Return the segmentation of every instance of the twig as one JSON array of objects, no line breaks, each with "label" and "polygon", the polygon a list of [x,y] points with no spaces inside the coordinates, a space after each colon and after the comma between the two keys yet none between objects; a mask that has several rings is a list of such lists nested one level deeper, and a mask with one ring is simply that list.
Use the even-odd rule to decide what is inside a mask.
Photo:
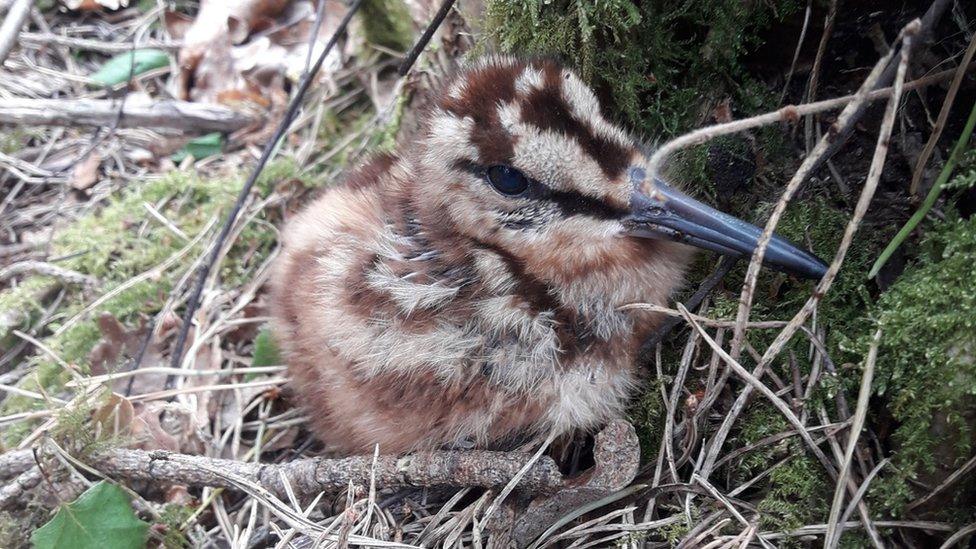
[{"label": "twig", "polygon": [[887,156],[888,148],[897,110],[903,90],[901,85],[905,77],[914,34],[913,29],[917,29],[918,19],[906,26],[906,33],[897,77],[895,81],[895,92],[889,101],[879,132],[877,143],[864,187],[857,203],[852,217],[846,228],[835,256],[822,280],[818,284],[813,294],[791,320],[788,326],[776,337],[763,356],[760,365],[769,365],[811,313],[830,288],[843,263],[844,259],[862,220],[866,213],[878,185]]},{"label": "twig", "polygon": [[845,525],[867,492],[871,482],[884,467],[890,463],[890,458],[884,458],[865,476],[858,489],[852,497],[840,519],[836,527],[837,528],[835,537],[839,540]]},{"label": "twig", "polygon": [[[71,37],[50,33],[21,32],[19,38],[22,43],[34,46],[42,46],[57,45],[64,46],[78,50],[83,50],[107,53],[122,53],[132,51],[133,43],[119,42],[111,42]],[[178,41],[163,41],[150,40],[133,45],[138,49],[149,48],[176,51],[183,47],[183,43]]]},{"label": "twig", "polygon": [[947,539],[940,547],[940,549],[948,549],[954,546],[966,537],[976,532],[976,523],[970,523],[970,524],[960,529]]},{"label": "twig", "polygon": [[823,465],[830,476],[836,478],[836,472],[832,464],[810,435],[809,431],[799,420],[787,404],[770,389],[740,364],[715,342],[679,303],[679,309],[686,314],[686,320],[702,338],[726,363],[731,369],[752,387],[759,390],[787,420],[794,428],[812,452]]},{"label": "twig", "polygon": [[912,502],[906,507],[906,511],[910,511],[931,501],[934,497],[966,476],[976,468],[976,456],[972,456],[968,461],[942,481],[939,485],[926,495]]},{"label": "twig", "polygon": [[297,90],[273,135],[265,145],[260,159],[239,193],[234,205],[229,212],[218,236],[213,244],[207,261],[200,266],[195,285],[187,303],[183,321],[171,357],[171,367],[181,368],[183,352],[195,312],[198,307],[203,290],[210,273],[222,251],[225,241],[229,235],[236,219],[263,169],[275,151],[279,142],[287,131],[301,106],[304,97],[325,60],[362,4],[363,0],[355,0],[326,44],[313,66],[304,76]]},{"label": "twig", "polygon": [[420,54],[427,45],[455,3],[455,0],[444,0],[437,12],[423,33],[399,66],[398,71],[399,76],[405,76],[416,61]]},{"label": "twig", "polygon": [[[744,119],[709,126],[692,131],[670,141],[656,151],[648,162],[648,172],[658,174],[666,159],[679,150],[707,142],[715,138],[775,123],[796,121],[801,116],[847,107],[840,116],[848,120],[861,104],[890,97],[894,90],[892,86],[874,89],[878,76],[873,71],[857,93],[830,99],[798,105],[787,105],[775,111]],[[950,69],[905,83],[904,90],[913,90],[953,77],[959,69]],[[840,117],[829,134],[830,142],[843,141],[839,129],[842,125]],[[971,63],[964,69],[968,72],[976,68],[976,64]],[[889,58],[885,57],[876,64],[875,69]],[[855,108],[846,115],[851,104],[855,104]]]},{"label": "twig", "polygon": [[[716,269],[699,287],[695,292],[685,303],[685,307],[690,310],[695,310],[713,289],[717,286],[739,259],[731,256],[723,256],[720,260]],[[645,365],[649,363],[651,351],[659,343],[676,327],[683,322],[680,313],[675,314],[663,322],[642,344],[637,355],[638,364]]]},{"label": "twig", "polygon": [[[932,32],[946,10],[954,0],[934,0],[919,20],[915,40],[916,44],[925,44],[930,40]],[[835,136],[833,141],[823,155],[822,161],[829,159],[838,151],[840,147],[849,137],[860,120],[867,111],[867,104],[861,104],[850,116],[850,123],[840,129],[839,133]],[[888,66],[877,80],[877,86],[885,86],[894,80],[897,70],[897,65],[889,61]],[[892,46],[892,52],[896,49]]]},{"label": "twig", "polygon": [[70,270],[47,262],[32,260],[21,261],[0,269],[0,285],[13,277],[23,274],[34,274],[56,278],[68,283],[91,287],[98,286],[98,280],[94,277],[76,271]]},{"label": "twig", "polygon": [[[846,106],[829,132],[823,136],[802,164],[788,184],[782,196],[776,205],[764,229],[750,263],[740,297],[740,303],[736,318],[737,324],[731,346],[730,356],[735,359],[740,352],[758,278],[760,265],[775,228],[785,211],[787,205],[799,187],[827,149],[830,143],[852,119],[853,115],[866,100],[893,52],[877,62],[875,66],[855,95],[855,99]],[[711,472],[718,454],[736,419],[751,395],[752,387],[747,385],[737,398],[734,404],[710,442],[701,473],[706,479]],[[824,279],[831,280],[839,267],[839,263],[835,260]],[[902,34],[916,31],[919,23],[916,19],[903,29]],[[764,359],[753,371],[754,376],[760,375],[767,365]],[[871,199],[865,200],[867,190],[867,183],[859,205],[865,201],[864,210]],[[900,93],[900,87],[893,92]],[[844,254],[839,253],[842,262]]]},{"label": "twig", "polygon": [[240,112],[221,106],[174,100],[144,101],[127,100],[119,116],[119,100],[99,99],[30,99],[16,98],[0,100],[0,123],[19,125],[88,126],[107,127],[117,123],[118,127],[131,128],[164,128],[187,131],[206,132],[232,132],[257,122],[254,118]]},{"label": "twig", "polygon": [[783,89],[778,104],[782,104],[788,92],[790,83],[795,70],[796,66],[809,26],[810,19],[812,11],[812,0],[808,0],[805,11],[804,20],[791,63],[784,82]]},{"label": "twig", "polygon": [[916,163],[909,191],[911,195],[916,195],[927,164],[944,129],[949,114],[954,103],[955,98],[965,75],[965,69],[972,60],[976,50],[976,34],[972,35],[966,51],[944,99],[941,109],[931,135]]},{"label": "twig", "polygon": [[899,231],[878,257],[868,274],[869,279],[875,277],[898,248],[925,217],[941,194],[942,188],[948,181],[961,157],[967,147],[976,124],[976,101],[974,104],[966,123],[949,157],[929,192],[919,208]]},{"label": "twig", "polygon": [[[815,100],[817,92],[822,63],[826,51],[827,45],[832,34],[836,22],[839,0],[831,0],[829,5],[823,32],[821,36],[810,73],[805,100],[808,102]],[[804,136],[807,152],[813,147],[813,141],[815,116],[808,116],[805,120]]]},{"label": "twig", "polygon": [[[953,526],[946,523],[927,521],[886,520],[884,521],[876,521],[875,526],[882,528],[907,528],[934,531],[949,532],[953,530]],[[809,525],[787,532],[773,532],[766,534],[767,539],[780,539],[790,537],[798,537],[825,534],[827,527],[826,523]],[[863,527],[862,523],[853,521],[844,524],[845,529],[858,528]]]},{"label": "twig", "polygon": [[[437,486],[502,488],[534,457],[527,453],[479,451],[421,453],[405,456],[379,456],[375,463],[372,455],[338,459],[306,458],[280,464],[256,463],[166,452],[125,449],[114,449],[99,453],[90,462],[108,476],[196,486],[235,488],[235,485],[212,473],[214,469],[227,471],[256,483],[272,493],[281,496],[286,494],[282,474],[298,497],[345,489],[349,483],[367,487],[373,474],[377,487],[393,487]],[[554,490],[563,486],[564,478],[551,458],[542,455],[525,471],[519,482],[519,489],[533,492]]]},{"label": "twig", "polygon": [[850,467],[867,414],[868,405],[872,389],[871,385],[882,331],[878,330],[873,337],[865,364],[851,429],[835,488],[833,499],[828,520],[828,527],[825,539],[825,548],[831,549],[839,544],[841,533],[838,529]]},{"label": "twig", "polygon": [[33,0],[14,0],[10,7],[8,12],[0,26],[0,66],[2,66],[8,55],[16,42],[21,28],[27,20],[33,5]]},{"label": "twig", "polygon": [[520,468],[502,488],[498,495],[489,506],[482,517],[481,522],[486,523],[501,506],[514,489],[518,486],[534,465],[539,462],[543,455],[548,449],[559,433],[553,429],[549,434],[529,460]]}]

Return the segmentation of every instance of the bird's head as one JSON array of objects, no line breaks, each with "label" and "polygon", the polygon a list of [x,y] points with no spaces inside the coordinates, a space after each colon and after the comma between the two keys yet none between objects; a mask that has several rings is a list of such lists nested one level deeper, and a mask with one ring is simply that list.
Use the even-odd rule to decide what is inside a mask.
[{"label": "bird's head", "polygon": [[[552,60],[489,57],[460,72],[448,85],[427,118],[427,134],[420,147],[416,189],[428,207],[448,217],[452,227],[470,237],[504,251],[537,271],[580,271],[614,264],[625,255],[627,261],[660,262],[660,271],[681,271],[689,254],[686,248],[667,241],[675,241],[725,254],[747,256],[755,249],[761,229],[700,203],[647,173],[647,159],[639,143],[604,117],[599,100],[575,73]],[[808,279],[821,277],[826,268],[821,260],[775,236],[765,254],[766,264]]]}]

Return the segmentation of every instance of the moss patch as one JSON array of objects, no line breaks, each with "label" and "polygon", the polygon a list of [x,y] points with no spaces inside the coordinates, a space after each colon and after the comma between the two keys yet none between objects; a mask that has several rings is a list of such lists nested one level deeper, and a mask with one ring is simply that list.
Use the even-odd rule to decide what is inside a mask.
[{"label": "moss patch", "polygon": [[410,15],[404,2],[395,0],[367,0],[362,4],[360,15],[366,38],[371,43],[398,51],[405,51],[412,45],[413,37],[413,32]]},{"label": "moss patch", "polygon": [[[235,198],[241,184],[238,177],[205,179],[181,172],[173,172],[160,179],[146,181],[128,189],[99,209],[79,219],[56,234],[53,241],[53,257],[63,257],[60,266],[96,277],[101,283],[95,296],[83,294],[76,288],[67,288],[67,296],[59,311],[59,317],[47,326],[53,333],[43,339],[45,345],[66,362],[86,371],[89,365],[88,355],[102,336],[94,319],[103,312],[109,313],[127,326],[137,326],[140,316],[158,312],[176,283],[210,242],[205,235],[196,245],[190,243],[203,230],[213,230]],[[276,233],[267,227],[269,211],[265,211],[242,231],[221,267],[221,281],[228,286],[238,286],[251,279],[255,270],[275,245]],[[60,365],[44,353],[29,358],[36,370],[19,384],[26,389],[56,393],[70,376]],[[5,310],[12,306],[29,311],[39,311],[41,306],[33,295],[51,281],[43,277],[28,277],[18,287],[0,292],[0,302]],[[280,161],[270,165],[256,186],[256,195],[270,193],[276,182],[300,177],[292,162]],[[44,402],[11,394],[0,405],[0,413],[23,412],[44,406]],[[23,422],[5,430],[2,441],[12,445],[30,426]],[[87,316],[71,320],[99,295],[112,295]],[[181,236],[148,214],[148,203],[185,235]],[[168,266],[133,284],[132,279],[168,262]],[[6,327],[0,338],[23,325],[26,320]]]},{"label": "moss patch", "polygon": [[[971,455],[974,438],[973,425],[976,420],[976,242],[976,221],[976,217],[968,220],[957,218],[934,224],[928,229],[922,242],[918,259],[879,300],[876,316],[882,335],[878,356],[875,392],[885,402],[895,424],[893,435],[896,473],[880,481],[871,494],[882,505],[896,515],[909,497],[918,496],[907,482],[909,478],[920,477],[928,481],[942,477]],[[972,512],[971,490],[960,487],[950,491],[962,500],[954,502],[957,509],[964,505]],[[868,344],[865,336],[859,342],[861,349]]]},{"label": "moss patch", "polygon": [[748,113],[765,106],[770,95],[742,66],[742,57],[761,43],[759,33],[774,21],[794,13],[800,5],[794,0],[781,0],[769,2],[743,2],[739,0],[706,0],[698,2],[659,0],[636,2],[628,0],[493,0],[487,4],[486,34],[501,51],[559,56],[574,65],[585,79],[606,95],[614,118],[645,136],[669,137],[687,129],[702,117],[701,107],[724,94],[731,95],[736,109]]}]

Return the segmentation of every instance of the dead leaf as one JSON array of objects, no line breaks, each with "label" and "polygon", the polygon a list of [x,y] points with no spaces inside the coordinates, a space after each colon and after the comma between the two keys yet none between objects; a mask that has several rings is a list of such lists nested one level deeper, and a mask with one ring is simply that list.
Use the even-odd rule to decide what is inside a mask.
[{"label": "dead leaf", "polygon": [[277,16],[287,4],[289,0],[206,0],[202,3],[194,23],[187,28],[183,38],[184,44],[179,53],[181,71],[195,72],[198,65],[204,57],[223,57],[218,52],[215,56],[213,47],[227,46],[229,52],[229,46],[240,43],[249,36],[256,22]]},{"label": "dead leaf", "polygon": [[117,10],[128,6],[128,0],[61,0],[66,8],[72,11],[96,11],[104,9],[111,10]]},{"label": "dead leaf", "polygon": [[173,40],[183,40],[187,32],[193,24],[194,18],[186,14],[171,10],[166,10],[163,15],[163,20],[166,31]]},{"label": "dead leaf", "polygon": [[133,439],[132,447],[147,450],[165,450],[176,452],[195,454],[202,454],[206,448],[205,437],[197,426],[199,422],[194,412],[186,405],[176,402],[153,401],[146,403],[136,403],[136,416],[132,424],[131,434]]},{"label": "dead leaf", "polygon": [[135,417],[135,411],[131,402],[123,396],[117,393],[111,393],[105,403],[93,412],[92,419],[96,431],[100,436],[123,437],[131,434],[132,423]]},{"label": "dead leaf", "polygon": [[[314,38],[310,36],[315,28],[316,12],[314,3],[309,0],[287,2],[283,0],[235,0],[224,2],[213,0],[203,2],[197,17],[185,32],[183,48],[179,52],[180,73],[177,78],[177,93],[183,98],[198,102],[218,103],[260,117],[263,122],[232,134],[232,140],[246,144],[267,139],[266,133],[274,129],[273,120],[281,116],[287,104],[289,84],[297,82],[309,64],[309,49],[311,45],[313,60],[318,56],[348,10],[348,6],[340,0],[326,0],[324,18]],[[333,76],[344,64],[355,30],[351,28],[345,40],[331,51],[318,75],[319,83],[335,88]],[[173,18],[174,33],[182,32],[179,23]]]},{"label": "dead leaf", "polygon": [[[141,319],[138,328],[128,329],[111,313],[104,313],[96,320],[102,337],[89,354],[92,375],[100,375],[117,371],[138,354],[144,342],[149,329],[145,318]],[[155,334],[149,342],[143,354],[139,367],[164,366],[168,365],[164,355],[164,340],[172,334],[180,319],[171,313],[163,317]],[[117,392],[131,394],[144,394],[161,390],[165,387],[166,375],[159,373],[139,374],[132,378],[122,378],[112,382],[112,389]]]},{"label": "dead leaf", "polygon": [[716,123],[724,123],[731,122],[733,118],[732,114],[730,98],[726,98],[717,104],[713,110],[713,117]]},{"label": "dead leaf", "polygon": [[69,183],[71,187],[77,190],[82,191],[86,190],[93,186],[98,180],[98,171],[102,158],[98,153],[93,151],[74,166]]}]

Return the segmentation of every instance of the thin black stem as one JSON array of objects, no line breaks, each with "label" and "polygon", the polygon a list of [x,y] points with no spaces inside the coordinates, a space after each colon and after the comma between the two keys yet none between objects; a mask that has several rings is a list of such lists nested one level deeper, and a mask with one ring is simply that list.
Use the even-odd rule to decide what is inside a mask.
[{"label": "thin black stem", "polygon": [[416,61],[420,54],[425,48],[455,3],[455,0],[445,0],[442,4],[429,25],[402,62],[398,69],[398,73],[401,77],[406,75]]},{"label": "thin black stem", "polygon": [[[705,298],[718,284],[737,262],[739,258],[730,256],[723,256],[715,270],[700,286],[696,291],[684,304],[689,311],[695,311]],[[649,364],[653,350],[674,328],[685,322],[683,317],[668,317],[642,344],[638,352],[638,364],[642,366]]]},{"label": "thin black stem", "polygon": [[[171,367],[180,369],[184,349],[193,318],[198,306],[206,280],[219,257],[224,244],[239,214],[259,176],[275,150],[277,143],[282,139],[301,106],[303,98],[306,94],[315,76],[319,71],[325,59],[346,29],[349,23],[362,4],[362,0],[355,0],[352,4],[311,69],[303,77],[299,87],[291,101],[274,134],[265,146],[260,159],[242,188],[233,207],[227,216],[219,234],[210,251],[209,260],[200,266],[193,291],[188,302],[181,327],[171,357]],[[175,376],[170,375],[167,380],[167,389],[172,387]]]}]

